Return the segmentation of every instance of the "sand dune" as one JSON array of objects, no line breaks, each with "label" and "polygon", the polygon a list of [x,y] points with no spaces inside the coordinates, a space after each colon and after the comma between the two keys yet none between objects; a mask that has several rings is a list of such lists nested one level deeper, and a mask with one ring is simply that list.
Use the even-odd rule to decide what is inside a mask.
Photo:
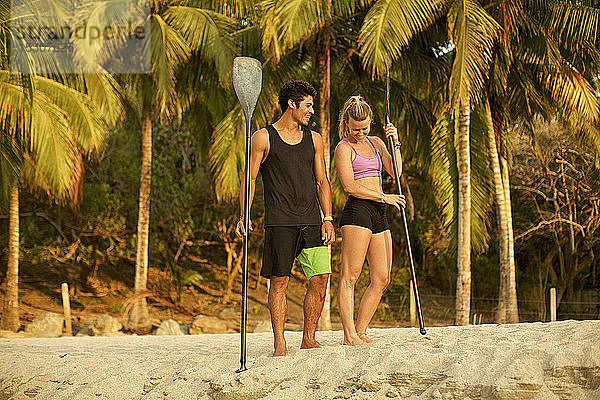
[{"label": "sand dune", "polygon": [[323,348],[311,350],[298,350],[302,333],[286,332],[290,354],[286,357],[272,358],[271,333],[248,334],[248,371],[239,374],[234,371],[239,367],[239,334],[158,337],[154,336],[94,337],[45,339],[0,339],[0,399],[293,399],[534,399],[600,399],[600,321],[565,321],[550,324],[544,323],[429,328],[425,338],[414,328],[369,330],[374,343],[358,347],[341,346],[342,334],[338,331],[317,333]]}]

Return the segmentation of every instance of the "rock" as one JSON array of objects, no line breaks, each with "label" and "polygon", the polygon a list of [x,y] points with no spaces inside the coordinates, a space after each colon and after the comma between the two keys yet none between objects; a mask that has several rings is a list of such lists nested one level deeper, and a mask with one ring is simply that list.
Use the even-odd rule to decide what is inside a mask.
[{"label": "rock", "polygon": [[121,323],[118,319],[108,315],[102,315],[96,319],[90,329],[94,336],[115,336],[122,328],[123,327]]},{"label": "rock", "polygon": [[214,333],[224,333],[228,331],[228,327],[225,321],[215,317],[206,316],[200,315],[195,318],[189,330],[189,334]]},{"label": "rock", "polygon": [[44,337],[55,338],[61,336],[62,333],[64,320],[62,316],[55,313],[47,312],[41,314],[25,327],[25,332],[31,334],[36,337]]},{"label": "rock", "polygon": [[79,330],[75,336],[79,337],[90,336],[91,336],[92,333],[90,327],[88,326]]},{"label": "rock", "polygon": [[11,331],[5,330],[0,330],[0,338],[6,338],[10,339],[17,338],[30,338],[35,336],[33,334],[22,331],[16,332],[16,333]]},{"label": "rock", "polygon": [[190,326],[186,324],[184,325],[180,325],[180,328],[184,334],[184,335],[188,335],[190,334],[189,329],[190,331]]},{"label": "rock", "polygon": [[264,321],[260,321],[253,326],[253,331],[254,333],[263,332],[271,332],[272,330],[272,326],[270,321],[268,320],[262,320]]},{"label": "rock", "polygon": [[179,323],[172,319],[170,319],[162,322],[158,329],[153,334],[162,336],[165,335],[184,335],[184,333],[180,327]]},{"label": "rock", "polygon": [[107,332],[103,334],[102,335],[102,336],[107,337],[113,337],[128,336],[128,335],[121,331],[116,331],[118,332]]},{"label": "rock", "polygon": [[240,317],[240,313],[235,310],[232,308],[223,308],[219,313],[220,316],[225,318],[232,319],[236,319]]},{"label": "rock", "polygon": [[0,338],[18,338],[20,337],[18,333],[7,330],[0,330]]}]

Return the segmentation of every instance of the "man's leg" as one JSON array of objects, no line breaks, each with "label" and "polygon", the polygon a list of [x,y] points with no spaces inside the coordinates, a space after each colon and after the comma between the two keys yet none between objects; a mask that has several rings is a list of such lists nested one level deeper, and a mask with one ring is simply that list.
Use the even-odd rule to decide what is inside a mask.
[{"label": "man's leg", "polygon": [[320,343],[316,341],[315,334],[318,320],[322,311],[326,294],[327,284],[330,274],[322,274],[311,277],[309,281],[309,286],[304,299],[304,322],[303,337],[301,347],[303,349],[320,347]]},{"label": "man's leg", "polygon": [[327,289],[327,285],[331,271],[329,259],[329,251],[328,247],[322,245],[320,227],[308,227],[303,230],[308,243],[318,243],[318,246],[304,248],[297,257],[309,282],[309,284],[304,301],[304,321],[303,338],[301,346],[302,349],[320,347],[320,343],[316,341],[315,334],[318,320],[321,314],[323,307]]},{"label": "man's leg", "polygon": [[268,298],[268,303],[270,312],[274,338],[274,351],[273,356],[283,356],[287,355],[287,349],[284,334],[285,318],[287,311],[287,305],[286,290],[289,280],[289,276],[284,276],[280,277],[271,275],[270,280],[270,286]]}]

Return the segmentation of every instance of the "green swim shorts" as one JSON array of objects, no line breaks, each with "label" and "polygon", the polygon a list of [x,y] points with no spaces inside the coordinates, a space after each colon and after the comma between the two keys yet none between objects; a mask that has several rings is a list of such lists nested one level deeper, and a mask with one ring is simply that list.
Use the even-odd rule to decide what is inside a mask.
[{"label": "green swim shorts", "polygon": [[295,257],[300,262],[307,279],[320,274],[331,274],[331,268],[328,255],[328,247],[323,245],[321,238],[321,225],[307,225],[305,226],[269,226],[265,228],[265,242],[263,256],[263,263],[261,271],[261,276],[268,278],[272,276],[290,276]]}]

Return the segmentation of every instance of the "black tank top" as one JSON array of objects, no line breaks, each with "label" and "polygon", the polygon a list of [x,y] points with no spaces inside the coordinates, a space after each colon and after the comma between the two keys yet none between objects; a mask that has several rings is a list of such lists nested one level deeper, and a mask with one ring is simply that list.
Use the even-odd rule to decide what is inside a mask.
[{"label": "black tank top", "polygon": [[315,150],[310,129],[301,126],[303,136],[299,144],[291,145],[283,141],[275,128],[270,125],[266,128],[269,134],[270,149],[267,157],[260,167],[264,187],[265,209],[265,226],[282,226],[321,225],[321,219],[317,201],[316,182],[314,172],[314,156]]}]

